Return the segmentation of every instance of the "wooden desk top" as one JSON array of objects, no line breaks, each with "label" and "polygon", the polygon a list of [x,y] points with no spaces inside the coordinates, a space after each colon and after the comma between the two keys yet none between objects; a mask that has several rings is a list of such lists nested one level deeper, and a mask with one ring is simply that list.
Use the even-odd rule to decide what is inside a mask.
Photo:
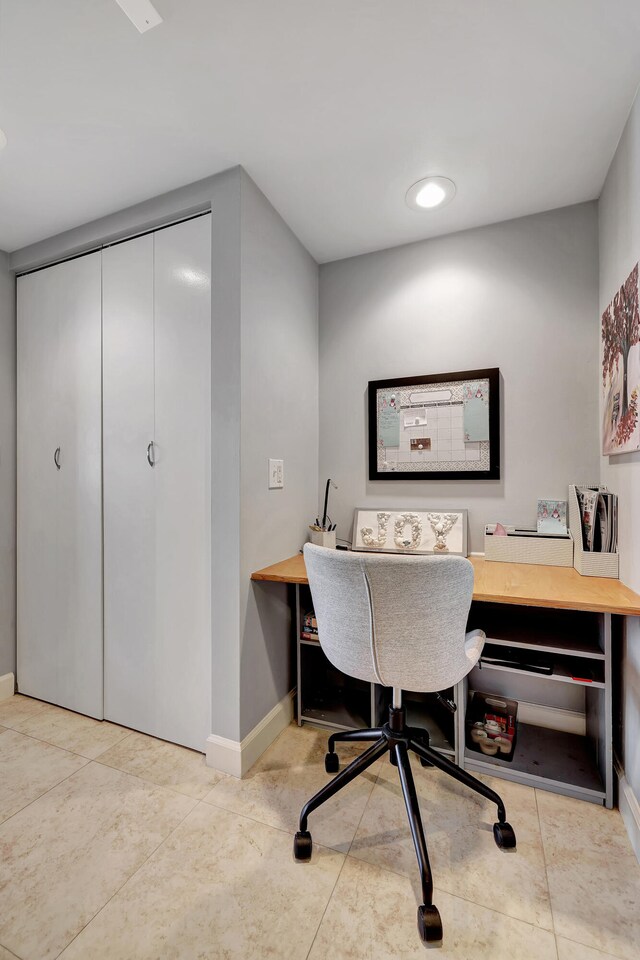
[{"label": "wooden desk top", "polygon": [[[573,568],[487,561],[482,557],[470,557],[475,573],[473,598],[478,601],[602,612],[640,617],[640,596],[618,580],[606,578],[583,577]],[[299,554],[253,573],[251,580],[299,584],[308,584],[303,555]]]}]

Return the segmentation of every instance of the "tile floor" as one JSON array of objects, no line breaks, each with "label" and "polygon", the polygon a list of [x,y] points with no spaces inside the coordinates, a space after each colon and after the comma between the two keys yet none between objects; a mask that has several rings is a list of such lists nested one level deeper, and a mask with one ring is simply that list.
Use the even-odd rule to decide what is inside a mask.
[{"label": "tile floor", "polygon": [[[199,754],[18,696],[0,703],[0,960],[236,960],[408,960],[425,956],[414,923],[420,887],[396,773],[385,758],[311,818],[315,854],[310,864],[295,864],[290,848],[300,806],[327,778],[324,770],[325,734],[309,728],[288,727],[242,782],[208,769]],[[492,806],[433,770],[414,766],[445,934],[440,960],[640,960],[640,868],[633,854],[618,812],[495,780],[518,836],[517,853],[501,853],[492,842]]]}]

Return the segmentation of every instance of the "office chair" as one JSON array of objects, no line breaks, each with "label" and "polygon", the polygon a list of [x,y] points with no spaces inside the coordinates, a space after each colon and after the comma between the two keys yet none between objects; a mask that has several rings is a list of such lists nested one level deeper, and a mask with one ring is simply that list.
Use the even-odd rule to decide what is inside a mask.
[{"label": "office chair", "polygon": [[294,858],[300,862],[311,859],[312,839],[307,827],[310,814],[388,752],[398,771],[421,877],[423,903],[418,908],[418,930],[423,943],[442,940],[442,924],[438,908],[432,903],[433,883],[419,806],[409,758],[410,749],[428,766],[435,766],[497,805],[498,819],[493,828],[495,843],[502,849],[516,848],[515,832],[507,821],[504,803],[495,792],[429,746],[428,731],[407,726],[401,691],[439,692],[458,683],[478,661],[486,638],[480,629],[465,633],[473,587],[473,566],[468,560],[457,556],[420,556],[371,554],[337,551],[306,543],[304,554],[322,649],[333,665],[345,674],[393,689],[388,722],[379,728],[338,732],[329,736],[325,767],[329,774],[340,769],[335,744],[346,741],[374,741],[371,745],[303,806],[294,840]]}]

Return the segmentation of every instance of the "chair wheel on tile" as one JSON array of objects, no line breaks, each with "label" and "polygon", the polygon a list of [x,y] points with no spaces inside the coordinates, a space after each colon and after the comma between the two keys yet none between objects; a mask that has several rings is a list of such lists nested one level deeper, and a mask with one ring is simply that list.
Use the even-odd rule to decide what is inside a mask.
[{"label": "chair wheel on tile", "polygon": [[307,831],[298,831],[294,837],[294,843],[293,850],[295,860],[301,862],[310,861],[312,853],[312,839],[311,834]]},{"label": "chair wheel on tile", "polygon": [[516,849],[516,836],[512,826],[507,822],[496,822],[493,827],[494,840],[499,848],[504,849]]},{"label": "chair wheel on tile", "polygon": [[334,774],[338,772],[339,768],[339,758],[336,753],[328,752],[325,757],[325,771],[329,774]]},{"label": "chair wheel on tile", "polygon": [[[455,687],[479,660],[485,637],[478,629],[465,634],[473,587],[473,567],[468,560],[455,556],[386,556],[342,552],[305,544],[304,553],[322,649],[333,665],[344,673],[393,689],[387,722],[377,728],[336,732],[329,737],[324,769],[334,775],[303,807],[294,841],[295,860],[309,861],[313,845],[307,828],[309,815],[386,755],[397,770],[420,875],[422,895],[417,917],[419,935],[424,944],[442,941],[442,920],[432,901],[434,884],[410,757],[411,753],[425,766],[433,766],[496,805],[498,821],[494,826],[494,838],[500,849],[515,849],[515,833],[507,821],[504,803],[496,792],[429,745],[429,732],[408,725],[401,690],[432,693]],[[341,770],[334,745],[340,742],[370,742],[369,746]]]},{"label": "chair wheel on tile", "polygon": [[422,941],[426,943],[431,943],[441,941],[443,936],[442,921],[438,910],[435,905],[419,905],[417,913],[417,922],[419,934]]}]

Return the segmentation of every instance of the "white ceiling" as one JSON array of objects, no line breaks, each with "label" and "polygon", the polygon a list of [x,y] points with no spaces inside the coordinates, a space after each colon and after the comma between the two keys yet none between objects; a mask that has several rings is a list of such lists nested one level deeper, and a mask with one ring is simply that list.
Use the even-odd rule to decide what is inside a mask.
[{"label": "white ceiling", "polygon": [[[0,158],[0,248],[9,251],[241,162],[314,256],[324,261],[586,200],[598,195],[640,79],[640,3],[636,0],[153,0],[165,23],[141,36],[113,0],[0,0],[0,124],[9,140]],[[453,203],[439,211],[417,213],[406,207],[403,195],[414,181],[431,173],[451,177],[459,190]]]}]

